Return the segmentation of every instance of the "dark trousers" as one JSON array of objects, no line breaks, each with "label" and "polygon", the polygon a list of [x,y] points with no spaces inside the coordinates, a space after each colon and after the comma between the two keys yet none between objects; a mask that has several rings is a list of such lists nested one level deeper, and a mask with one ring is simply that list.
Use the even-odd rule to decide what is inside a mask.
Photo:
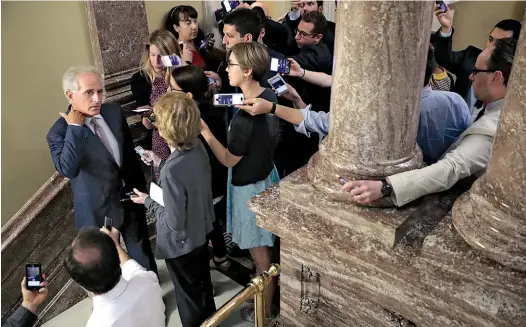
[{"label": "dark trousers", "polygon": [[210,274],[209,261],[209,256],[207,244],[204,244],[189,253],[179,257],[165,260],[169,272],[174,285],[178,310],[183,327],[198,327],[210,316],[216,311]]},{"label": "dark trousers", "polygon": [[214,257],[222,258],[226,256],[227,254],[223,233],[220,222],[221,221],[225,224],[226,216],[226,194],[219,202],[214,205],[214,212],[216,218],[213,224],[213,229],[211,233],[209,233],[208,237],[212,243],[213,248],[212,250]]},{"label": "dark trousers", "polygon": [[153,271],[158,275],[158,271],[154,255],[152,251],[151,244],[149,239],[147,223],[143,208],[125,208],[125,217],[124,222],[120,228],[121,233],[128,253],[132,259],[133,259],[146,269]]}]

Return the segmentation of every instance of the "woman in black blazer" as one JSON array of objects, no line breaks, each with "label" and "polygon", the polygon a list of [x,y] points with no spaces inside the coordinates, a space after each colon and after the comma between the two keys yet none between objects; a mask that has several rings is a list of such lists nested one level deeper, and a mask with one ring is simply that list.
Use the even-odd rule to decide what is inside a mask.
[{"label": "woman in black blazer", "polygon": [[[197,104],[200,111],[201,117],[217,137],[220,142],[226,145],[227,139],[227,128],[224,118],[225,112],[224,108],[217,108],[212,106],[212,90],[209,86],[208,79],[203,70],[196,66],[191,65],[174,68],[170,82],[170,89],[174,92],[183,92],[192,97]],[[213,231],[209,236],[213,246],[213,265],[221,270],[225,270],[229,268],[231,262],[227,259],[226,247],[220,222],[226,225],[226,200],[228,169],[220,163],[208,145],[200,135],[199,137],[203,143],[207,151],[210,162],[212,174],[212,192],[214,199],[214,210],[216,218]]]}]

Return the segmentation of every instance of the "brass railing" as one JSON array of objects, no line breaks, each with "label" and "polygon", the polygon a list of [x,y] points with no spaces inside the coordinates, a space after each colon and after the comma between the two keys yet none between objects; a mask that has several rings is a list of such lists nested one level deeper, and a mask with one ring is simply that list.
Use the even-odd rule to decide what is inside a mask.
[{"label": "brass railing", "polygon": [[264,327],[265,317],[265,313],[264,292],[269,283],[271,282],[272,278],[280,274],[280,268],[279,264],[272,264],[268,271],[256,276],[250,281],[249,285],[226,303],[213,315],[204,322],[200,327],[213,327],[217,326],[229,316],[238,308],[246,302],[250,297],[254,296],[255,314],[255,327]]}]

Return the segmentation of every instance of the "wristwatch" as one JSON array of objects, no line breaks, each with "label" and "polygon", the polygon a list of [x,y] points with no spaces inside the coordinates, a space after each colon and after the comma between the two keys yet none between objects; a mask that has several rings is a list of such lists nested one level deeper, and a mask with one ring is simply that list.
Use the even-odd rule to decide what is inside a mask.
[{"label": "wristwatch", "polygon": [[384,197],[389,197],[392,193],[392,186],[388,183],[386,179],[383,179],[381,180],[382,184],[381,192],[383,196]]},{"label": "wristwatch", "polygon": [[276,110],[277,105],[275,104],[277,103],[272,103],[272,108],[270,112],[271,115],[274,115]]}]

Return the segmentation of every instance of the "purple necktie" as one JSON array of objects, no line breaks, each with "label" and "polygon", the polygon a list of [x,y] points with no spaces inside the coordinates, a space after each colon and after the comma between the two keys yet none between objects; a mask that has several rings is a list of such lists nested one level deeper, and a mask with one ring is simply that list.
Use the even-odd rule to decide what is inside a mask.
[{"label": "purple necktie", "polygon": [[94,132],[107,149],[112,156],[113,157],[115,156],[114,155],[109,142],[103,130],[102,126],[100,126],[98,120],[99,118],[92,117],[91,120],[91,124],[93,127]]}]

